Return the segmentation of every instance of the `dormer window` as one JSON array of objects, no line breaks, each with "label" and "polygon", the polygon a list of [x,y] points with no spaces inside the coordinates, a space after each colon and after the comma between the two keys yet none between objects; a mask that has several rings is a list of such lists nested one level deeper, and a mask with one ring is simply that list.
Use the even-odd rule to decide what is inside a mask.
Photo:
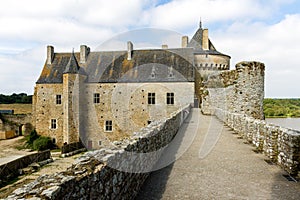
[{"label": "dormer window", "polygon": [[169,74],[169,78],[173,78],[174,74],[173,73],[173,67],[172,66],[168,68]]},{"label": "dormer window", "polygon": [[151,78],[154,79],[156,75],[155,72],[155,67],[153,65],[151,73]]}]

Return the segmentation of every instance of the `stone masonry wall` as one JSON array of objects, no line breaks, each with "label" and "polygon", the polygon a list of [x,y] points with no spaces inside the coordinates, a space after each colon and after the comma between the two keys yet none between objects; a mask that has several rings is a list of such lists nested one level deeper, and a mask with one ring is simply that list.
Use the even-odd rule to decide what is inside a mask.
[{"label": "stone masonry wall", "polygon": [[109,149],[103,149],[87,152],[74,163],[70,168],[65,171],[49,175],[44,175],[40,177],[33,182],[25,186],[14,191],[7,199],[21,199],[25,198],[46,199],[131,199],[133,200],[152,168],[158,160],[163,151],[165,146],[174,138],[179,128],[190,111],[191,106],[185,106],[184,108],[173,113],[169,118],[165,118],[154,122],[140,131],[135,133],[131,139],[124,140],[119,142],[115,142],[115,148]]},{"label": "stone masonry wall", "polygon": [[269,159],[278,164],[289,173],[292,175],[297,175],[300,170],[300,132],[295,130],[285,128],[271,124],[266,123],[264,120],[263,109],[264,87],[264,64],[256,62],[241,62],[236,65],[236,70],[227,71],[211,75],[205,83],[205,91],[203,92],[202,107],[202,112],[205,114],[214,114],[242,137],[246,139],[250,143],[256,146],[258,152],[263,152]]},{"label": "stone masonry wall", "polygon": [[215,108],[220,108],[228,111],[234,113],[238,113],[253,117],[257,119],[264,119],[263,109],[264,87],[264,71],[265,67],[263,63],[255,62],[241,62],[237,64],[235,70],[226,71],[213,74],[209,76],[207,81],[204,84],[205,89],[204,94],[202,99],[202,103],[201,107],[204,114],[214,114]]},{"label": "stone masonry wall", "polygon": [[250,143],[254,145],[259,152],[263,152],[268,158],[279,165],[291,175],[300,175],[300,131],[285,128],[271,124],[267,123],[263,120],[255,119],[251,117],[241,114],[236,113],[232,113],[221,109],[215,109],[215,115],[226,124],[242,137]]}]

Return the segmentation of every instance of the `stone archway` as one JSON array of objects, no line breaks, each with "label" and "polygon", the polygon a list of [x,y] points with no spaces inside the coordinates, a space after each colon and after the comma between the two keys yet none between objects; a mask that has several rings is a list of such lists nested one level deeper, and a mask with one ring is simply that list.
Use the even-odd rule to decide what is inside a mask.
[{"label": "stone archway", "polygon": [[25,134],[25,136],[30,134],[31,132],[34,128],[32,124],[30,123],[25,123],[22,128],[22,132],[24,136]]},{"label": "stone archway", "polygon": [[22,136],[23,134],[23,129],[24,125],[22,124],[18,126],[17,134],[18,136]]}]

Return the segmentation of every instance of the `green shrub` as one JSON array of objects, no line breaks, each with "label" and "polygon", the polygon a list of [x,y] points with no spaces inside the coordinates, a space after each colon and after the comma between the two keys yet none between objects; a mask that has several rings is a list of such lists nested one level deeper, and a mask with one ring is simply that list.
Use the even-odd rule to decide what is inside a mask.
[{"label": "green shrub", "polygon": [[41,135],[38,139],[34,140],[33,145],[33,149],[36,150],[40,151],[48,149],[51,149],[53,146],[51,139],[52,138],[42,136]]},{"label": "green shrub", "polygon": [[26,143],[28,147],[32,148],[33,146],[33,142],[40,137],[37,133],[36,130],[33,130],[29,135],[25,137],[26,139]]}]

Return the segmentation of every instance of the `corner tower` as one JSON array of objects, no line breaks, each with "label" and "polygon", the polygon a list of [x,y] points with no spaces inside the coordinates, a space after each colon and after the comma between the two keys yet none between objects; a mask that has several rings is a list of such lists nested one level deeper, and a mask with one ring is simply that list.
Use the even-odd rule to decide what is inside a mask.
[{"label": "corner tower", "polygon": [[224,54],[217,51],[215,47],[209,38],[209,33],[207,28],[203,29],[202,27],[202,23],[200,20],[199,27],[189,42],[187,46],[194,49],[194,63],[197,70],[202,74],[206,74],[205,72],[224,70],[229,70],[230,66],[230,56]]},{"label": "corner tower", "polygon": [[63,73],[63,93],[62,97],[63,101],[63,113],[64,111],[63,120],[63,143],[73,143],[79,141],[79,134],[80,130],[79,126],[80,116],[80,94],[81,89],[79,89],[83,86],[86,76],[79,70],[81,69],[78,64],[74,51],[73,51]]}]

